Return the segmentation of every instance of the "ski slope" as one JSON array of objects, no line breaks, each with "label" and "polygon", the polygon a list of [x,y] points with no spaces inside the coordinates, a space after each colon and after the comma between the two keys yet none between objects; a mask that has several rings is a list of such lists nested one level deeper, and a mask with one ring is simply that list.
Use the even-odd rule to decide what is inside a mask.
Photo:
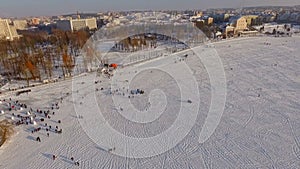
[{"label": "ski slope", "polygon": [[[190,56],[183,60],[184,52],[176,55],[163,57],[119,69],[115,73],[114,77],[110,80],[103,76],[96,73],[84,74],[73,79],[40,86],[31,89],[30,93],[17,96],[12,94],[0,95],[0,100],[7,99],[0,104],[0,110],[7,108],[8,98],[12,98],[12,102],[17,100],[28,105],[28,109],[8,111],[0,115],[0,119],[11,119],[12,113],[25,115],[30,106],[36,116],[37,125],[22,125],[15,127],[15,134],[0,149],[0,168],[6,169],[75,168],[108,168],[112,169],[127,168],[151,169],[156,168],[187,169],[210,168],[299,168],[300,164],[300,59],[299,52],[300,37],[284,37],[280,38],[266,37],[255,37],[216,42],[208,47],[204,47],[203,51],[215,49],[223,62],[227,84],[227,93],[225,109],[219,125],[213,135],[203,144],[198,143],[199,135],[209,110],[212,88],[206,69],[197,56],[190,51],[185,51]],[[109,146],[100,145],[96,140],[106,139],[105,130],[101,129],[102,124],[94,113],[100,110],[107,123],[115,130],[129,137],[140,138],[153,137],[169,129],[176,120],[181,107],[185,107],[184,113],[188,113],[192,105],[198,108],[200,113],[195,117],[195,124],[183,139],[177,143],[169,150],[156,156],[145,158],[131,158],[115,155],[123,152],[119,146],[119,140],[110,139]],[[187,73],[191,73],[197,83],[200,101],[196,103],[195,89],[191,88],[182,89],[178,85],[176,78],[188,87],[191,79]],[[35,112],[36,109],[55,111],[50,119],[45,118],[44,122],[38,121],[43,115]],[[45,125],[57,126],[64,131],[60,134],[51,131],[48,138]],[[132,96],[130,92],[135,89],[140,89],[146,92]],[[85,124],[96,129],[88,132],[81,126]],[[188,65],[190,72],[181,71],[182,65]],[[34,127],[41,127],[40,132],[30,133]],[[52,104],[59,104],[59,109],[51,110]],[[81,164],[76,167],[70,157]],[[35,141],[36,137],[41,137],[41,142]],[[53,154],[57,156],[56,160],[51,159]],[[188,98],[192,100],[192,104],[187,103]],[[165,73],[166,68],[170,73]],[[93,105],[94,100],[98,105]],[[136,121],[128,121],[134,118]],[[113,147],[117,148],[109,152]],[[182,94],[182,90],[187,91]],[[96,137],[91,138],[91,134]]]}]

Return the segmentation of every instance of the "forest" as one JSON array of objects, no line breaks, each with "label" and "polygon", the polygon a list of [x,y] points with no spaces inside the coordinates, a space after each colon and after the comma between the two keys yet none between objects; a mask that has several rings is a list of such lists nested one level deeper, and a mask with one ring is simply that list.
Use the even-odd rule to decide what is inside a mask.
[{"label": "forest", "polygon": [[64,76],[72,73],[76,59],[81,49],[91,35],[88,31],[84,30],[77,31],[73,32],[69,32],[58,30],[53,30],[53,34],[49,34],[42,32],[29,32],[23,33],[21,38],[13,41],[0,40],[0,69],[1,75],[6,77],[9,80],[15,79],[16,80],[27,80],[28,86],[30,80],[37,80],[41,81],[44,79],[53,79],[53,71],[61,71]]}]

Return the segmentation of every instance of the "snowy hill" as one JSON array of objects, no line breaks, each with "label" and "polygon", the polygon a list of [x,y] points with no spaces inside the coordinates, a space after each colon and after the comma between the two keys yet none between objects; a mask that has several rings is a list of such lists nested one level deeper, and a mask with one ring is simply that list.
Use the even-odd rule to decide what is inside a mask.
[{"label": "snowy hill", "polygon": [[[227,91],[225,109],[217,129],[209,139],[203,143],[198,142],[200,132],[207,117],[211,102],[212,92],[218,89],[211,86],[209,75],[204,65],[192,51],[185,51],[151,60],[122,68],[116,70],[112,79],[95,73],[86,74],[64,81],[31,88],[31,92],[25,93],[18,96],[13,93],[8,93],[0,96],[0,111],[4,109],[4,114],[0,114],[0,120],[7,119],[16,123],[22,120],[20,116],[25,117],[24,123],[14,127],[15,133],[0,149],[0,168],[11,169],[28,168],[32,169],[49,168],[147,168],[195,168],[297,168],[300,164],[300,103],[300,60],[299,37],[285,37],[281,38],[265,37],[258,37],[222,41],[202,47],[200,51],[204,53],[211,50],[216,50],[223,63],[226,77]],[[137,145],[136,150],[131,152],[125,147],[120,147],[122,140],[112,136],[104,127],[109,124],[112,131],[116,131],[128,137],[139,138],[152,138],[170,129],[177,123],[190,127],[191,131],[185,131],[183,127],[176,130],[179,138],[181,131],[187,133],[183,140],[172,137],[168,140],[155,140],[149,144],[158,144],[150,149]],[[132,158],[136,155],[151,154],[158,152],[165,147],[167,151],[154,156],[142,158]],[[177,121],[182,110],[184,121]],[[200,112],[195,116],[190,112],[196,109]],[[192,85],[191,74],[197,86]],[[128,157],[122,157],[123,152],[128,153]],[[78,160],[79,166],[74,165]],[[189,69],[184,70],[186,64]],[[35,140],[40,137],[41,142]],[[132,146],[130,141],[127,146]],[[53,155],[57,156],[54,161]],[[189,55],[184,59],[185,54]]]}]

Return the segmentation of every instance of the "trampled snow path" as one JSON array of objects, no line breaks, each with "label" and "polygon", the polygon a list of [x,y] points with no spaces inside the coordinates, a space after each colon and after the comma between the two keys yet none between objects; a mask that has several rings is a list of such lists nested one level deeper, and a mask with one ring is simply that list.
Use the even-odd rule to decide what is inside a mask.
[{"label": "trampled snow path", "polygon": [[[171,67],[180,63],[177,57],[165,57],[134,66],[127,67],[117,72],[123,74],[115,87],[120,90],[114,95],[125,102],[129,100],[127,91],[125,87],[127,75],[132,74],[137,74],[129,85],[129,89],[140,89],[145,90],[145,94],[130,98],[132,104],[137,110],[153,112],[151,118],[158,119],[148,124],[137,124],[125,120],[127,105],[119,106],[113,105],[109,89],[111,81],[96,76],[95,80],[102,82],[96,84],[87,80],[95,78],[93,74],[75,78],[74,83],[81,90],[72,89],[72,82],[68,81],[32,88],[32,93],[11,97],[38,109],[47,109],[51,103],[59,101],[62,96],[65,98],[56,114],[47,122],[53,126],[58,125],[63,129],[62,135],[51,133],[49,139],[44,131],[32,134],[28,130],[31,126],[22,126],[16,127],[17,134],[4,146],[0,148],[0,168],[9,169],[29,168],[144,168],[256,168],[298,168],[300,164],[300,102],[300,60],[299,37],[285,38],[273,38],[259,37],[214,43],[215,47],[223,62],[227,80],[227,98],[225,110],[220,123],[216,131],[209,140],[202,144],[198,144],[198,137],[209,108],[211,87],[208,76],[203,66],[197,58],[191,55],[187,58],[186,63],[191,69],[199,85],[200,99],[200,106],[196,124],[185,139],[167,152],[153,157],[142,159],[132,159],[118,156],[108,152],[109,147],[104,147],[93,142],[84,131],[79,122],[81,120],[90,119],[91,125],[97,125],[98,121],[80,111],[76,114],[73,104],[85,106],[89,101],[89,96],[95,98],[107,122],[115,129],[124,134],[134,137],[152,137],[168,129],[175,120],[179,105],[185,98],[180,98],[180,91],[173,78],[159,69],[147,70],[135,73],[136,70],[142,70],[143,66],[163,67],[167,65]],[[73,157],[81,163],[79,167],[74,165],[69,157]],[[160,98],[167,98],[167,102],[155,102],[156,96]],[[43,142],[39,143],[32,139],[39,135]],[[52,154],[59,155],[56,160],[52,161]],[[165,112],[156,111],[167,105]],[[10,114],[0,115],[1,120]],[[149,105],[148,95],[153,105]],[[57,120],[61,120],[63,124],[57,124]],[[113,147],[117,140],[112,140]],[[123,107],[123,115],[119,112]],[[156,95],[151,95],[151,89]],[[265,41],[272,44],[267,46]],[[72,95],[77,96],[74,101]],[[82,114],[83,119],[77,117]]]}]

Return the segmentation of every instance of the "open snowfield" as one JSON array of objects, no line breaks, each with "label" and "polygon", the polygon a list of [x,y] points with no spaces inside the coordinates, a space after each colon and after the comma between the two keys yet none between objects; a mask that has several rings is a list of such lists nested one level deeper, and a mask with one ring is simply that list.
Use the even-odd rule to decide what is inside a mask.
[{"label": "open snowfield", "polygon": [[[212,136],[201,145],[198,141],[200,132],[207,116],[211,101],[211,91],[215,90],[210,84],[210,80],[205,67],[192,51],[181,52],[177,55],[167,56],[159,58],[118,69],[111,80],[96,73],[82,75],[73,79],[31,88],[32,92],[18,96],[8,93],[0,96],[0,100],[7,99],[0,102],[0,111],[5,109],[5,113],[0,115],[0,120],[11,119],[12,113],[25,115],[31,106],[36,116],[37,124],[21,125],[14,128],[15,134],[0,149],[0,169],[81,168],[103,168],[117,169],[134,168],[141,169],[164,168],[178,169],[225,168],[262,168],[295,169],[300,167],[300,36],[279,38],[267,37],[243,38],[217,42],[209,47],[204,46],[202,51],[215,49],[223,62],[227,85],[226,105],[220,122]],[[164,145],[171,149],[156,156],[144,158],[131,158],[120,155],[128,149],[120,147],[120,140],[107,134],[104,127],[108,124],[112,129],[129,137],[140,138],[151,138],[169,129],[176,120],[181,110],[187,115],[186,119],[191,121],[191,130],[186,133],[186,137],[178,141],[174,137],[174,145]],[[27,105],[28,109],[7,111],[7,104],[17,100]],[[48,138],[45,123],[63,130],[61,135],[50,130]],[[130,157],[137,155],[148,154],[147,150],[137,146],[137,150],[133,152],[128,152]],[[36,113],[36,109],[45,111],[49,109],[51,118],[42,122],[43,114]],[[144,94],[130,94],[133,89],[142,89]],[[196,108],[199,112],[197,116],[193,117],[188,114]],[[190,74],[194,77],[197,86],[190,85]],[[32,128],[42,127],[40,131],[31,134]],[[179,70],[188,64],[189,72]],[[52,104],[58,103],[59,108],[51,110]],[[148,151],[158,152],[159,145]],[[76,167],[70,157],[81,164]],[[41,142],[35,141],[36,137],[41,137]],[[196,88],[199,92],[199,99],[195,93]],[[53,154],[57,156],[56,160],[51,159]],[[189,53],[187,58],[182,57],[185,53]],[[95,130],[87,131],[85,127]],[[102,119],[98,117],[100,111]],[[100,140],[107,140],[99,144]],[[193,103],[188,103],[189,98]],[[7,100],[12,97],[12,101]]]}]

